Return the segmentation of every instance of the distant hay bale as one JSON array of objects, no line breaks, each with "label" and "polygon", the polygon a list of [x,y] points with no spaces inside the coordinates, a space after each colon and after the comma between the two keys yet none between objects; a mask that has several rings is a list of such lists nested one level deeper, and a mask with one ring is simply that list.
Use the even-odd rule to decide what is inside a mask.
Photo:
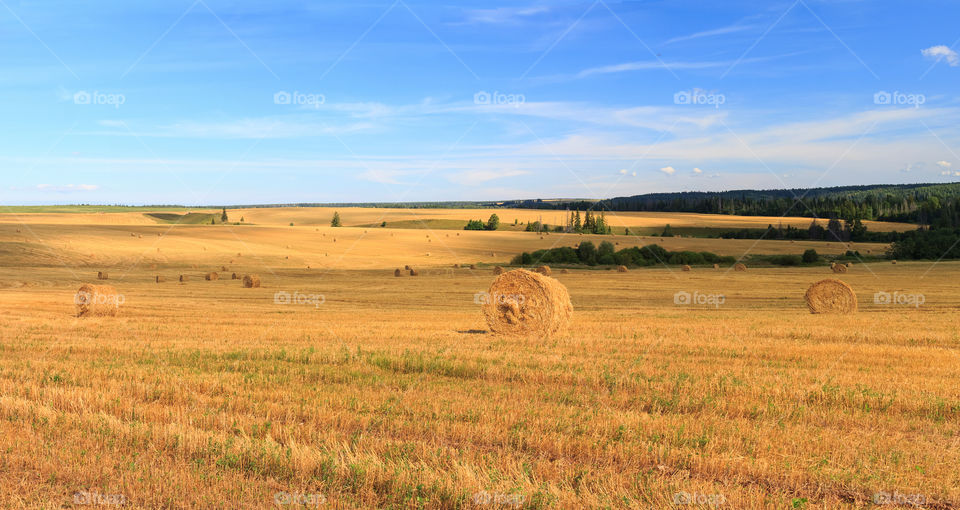
[{"label": "distant hay bale", "polygon": [[232,273],[231,278],[232,280],[236,280],[240,279],[239,275],[236,273]]},{"label": "distant hay bale", "polygon": [[108,273],[106,272],[100,271],[102,272],[98,272],[97,277],[98,280],[107,280],[108,278]]},{"label": "distant hay bale", "polygon": [[394,275],[396,277],[402,277],[403,273],[401,269],[397,268],[396,270],[395,268]]},{"label": "distant hay bale", "polygon": [[136,234],[131,232],[130,235],[131,237],[135,237],[136,235]]},{"label": "distant hay bale", "polygon": [[221,266],[221,271],[223,272],[227,272],[228,270],[226,266]]},{"label": "distant hay bale", "polygon": [[548,337],[565,329],[573,312],[573,307],[566,287],[558,281],[538,273],[522,269],[517,269],[498,275],[489,289],[488,298],[481,307],[489,328],[495,333],[505,335]]},{"label": "distant hay bale", "polygon": [[476,265],[474,264],[470,264],[469,267],[469,269],[474,270],[476,269]]},{"label": "distant hay bale", "polygon": [[106,285],[83,284],[77,292],[74,299],[76,307],[76,317],[101,316],[117,316],[119,313],[119,307],[124,301],[123,295],[122,297],[113,286]]},{"label": "distant hay bale", "polygon": [[138,234],[137,238],[138,236],[138,238],[142,238],[142,234]]},{"label": "distant hay bale", "polygon": [[627,267],[623,265],[619,265],[618,267],[617,265],[617,271],[621,273],[625,273],[628,272],[628,268]]},{"label": "distant hay bale", "polygon": [[188,281],[189,279],[190,278],[186,275],[181,274],[180,276],[179,274],[179,282],[183,283]]},{"label": "distant hay bale", "polygon": [[568,274],[569,272],[569,270],[565,268],[563,268],[560,270],[560,274]]},{"label": "distant hay bale", "polygon": [[897,264],[897,260],[895,258],[893,261],[892,259],[892,264],[896,265]]},{"label": "distant hay bale", "polygon": [[747,266],[745,264],[741,263],[736,263],[734,266],[734,270],[742,272],[747,270]]},{"label": "distant hay bale", "polygon": [[853,263],[851,262],[847,262],[845,266],[849,268],[852,267]]},{"label": "distant hay bale", "polygon": [[683,265],[682,267],[682,271],[687,272],[691,271],[691,266],[687,265]]},{"label": "distant hay bale", "polygon": [[831,266],[833,273],[840,274],[847,273],[847,266],[843,264],[836,264],[836,263],[831,265]]},{"label": "distant hay bale", "polygon": [[500,266],[495,266],[493,270],[493,274],[495,275],[499,275],[504,273],[504,268]]},{"label": "distant hay bale", "polygon": [[410,276],[418,276],[419,274],[419,273],[416,269],[411,268],[409,271]]},{"label": "distant hay bale", "polygon": [[219,274],[216,272],[210,272],[205,275],[205,280],[210,281],[214,281],[219,280]]},{"label": "distant hay bale", "polygon": [[455,269],[460,268],[460,265],[455,263],[454,265],[453,263],[453,268]]},{"label": "distant hay bale", "polygon": [[412,268],[408,265],[405,265],[403,269],[408,271]]},{"label": "distant hay bale", "polygon": [[714,263],[713,266],[714,269],[720,269],[720,265],[718,263]]},{"label": "distant hay bale", "polygon": [[537,267],[535,271],[545,276],[549,276],[553,273],[552,272],[550,267],[546,265],[542,265],[538,267]]},{"label": "distant hay bale", "polygon": [[805,295],[805,300],[810,312],[814,314],[833,313],[847,314],[856,312],[858,307],[857,297],[853,290],[848,284],[836,279],[825,279],[811,285]]},{"label": "distant hay bale", "polygon": [[167,280],[164,277],[160,275],[156,275],[155,280],[156,283],[161,283]]},{"label": "distant hay bale", "polygon": [[259,276],[254,274],[243,275],[243,288],[259,288],[261,285],[261,281]]}]

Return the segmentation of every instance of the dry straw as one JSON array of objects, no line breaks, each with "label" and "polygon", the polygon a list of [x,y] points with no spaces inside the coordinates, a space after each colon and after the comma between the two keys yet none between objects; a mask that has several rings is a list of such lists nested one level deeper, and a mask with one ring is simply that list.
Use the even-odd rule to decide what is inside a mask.
[{"label": "dry straw", "polygon": [[114,287],[106,285],[83,284],[76,294],[74,300],[76,305],[77,317],[100,316],[115,316],[119,314],[119,307],[123,300],[122,298]]},{"label": "dry straw", "polygon": [[497,276],[489,290],[489,298],[482,306],[482,311],[491,330],[495,333],[505,335],[548,337],[565,329],[573,312],[573,307],[566,287],[556,280],[528,270],[516,269]]},{"label": "dry straw", "polygon": [[259,288],[261,285],[261,281],[259,276],[254,274],[248,275],[243,275],[243,288]]},{"label": "dry straw", "polygon": [[621,273],[625,273],[628,272],[628,268],[627,267],[623,265],[619,265],[618,267],[617,265],[617,271]]},{"label": "dry straw", "polygon": [[832,313],[840,313],[844,314],[856,312],[858,307],[857,297],[853,290],[848,284],[836,279],[825,279],[811,285],[805,295],[805,300],[810,312],[815,314]]},{"label": "dry straw", "polygon": [[107,280],[108,278],[108,273],[106,272],[100,271],[102,272],[98,272],[97,277],[98,280]]},{"label": "dry straw", "polygon": [[205,275],[205,280],[210,281],[214,281],[219,280],[219,274],[216,272],[210,272]]},{"label": "dry straw", "polygon": [[734,270],[737,271],[745,271],[747,270],[747,266],[742,263],[738,263],[734,265]]},{"label": "dry straw", "polygon": [[549,276],[553,273],[552,272],[550,267],[546,265],[542,265],[538,267],[537,267],[535,271],[545,276]]},{"label": "dry straw", "polygon": [[504,273],[504,268],[500,266],[496,266],[495,268],[494,266],[493,273],[495,275],[499,275]]}]

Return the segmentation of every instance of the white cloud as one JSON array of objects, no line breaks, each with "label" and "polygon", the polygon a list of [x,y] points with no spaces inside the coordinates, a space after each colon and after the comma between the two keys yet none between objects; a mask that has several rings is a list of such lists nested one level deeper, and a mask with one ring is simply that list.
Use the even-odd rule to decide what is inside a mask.
[{"label": "white cloud", "polygon": [[947,161],[940,161],[936,162],[936,165],[944,169],[948,169],[952,167],[952,163]]},{"label": "white cloud", "polygon": [[531,7],[502,7],[490,9],[475,9],[467,11],[465,23],[488,24],[516,24],[528,17],[548,12],[548,8],[544,6],[535,6]]},{"label": "white cloud", "polygon": [[949,171],[942,171],[941,174],[943,176],[960,176],[960,171],[951,171],[947,170]]},{"label": "white cloud", "polygon": [[672,166],[667,166],[662,168],[661,167],[660,171],[668,175],[674,175],[676,171]]},{"label": "white cloud", "polygon": [[944,45],[934,46],[921,50],[923,56],[934,59],[938,61],[945,59],[950,67],[957,67],[960,63],[960,55],[955,51]]},{"label": "white cloud", "polygon": [[701,169],[696,167],[693,169],[693,173],[698,175],[703,173]]},{"label": "white cloud", "polygon": [[699,32],[683,36],[676,37],[668,40],[662,44],[667,45],[677,42],[690,40],[720,35],[724,35],[737,32],[754,29],[758,25],[731,25],[714,29]]},{"label": "white cloud", "polygon": [[36,186],[36,188],[43,191],[64,192],[93,191],[99,189],[99,185],[83,184],[70,184],[62,185],[40,184]]}]

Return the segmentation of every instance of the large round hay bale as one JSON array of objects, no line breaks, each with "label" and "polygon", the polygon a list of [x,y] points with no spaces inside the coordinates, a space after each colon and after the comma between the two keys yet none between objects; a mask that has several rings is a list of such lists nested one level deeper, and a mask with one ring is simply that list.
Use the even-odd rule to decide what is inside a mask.
[{"label": "large round hay bale", "polygon": [[493,270],[493,274],[495,275],[499,275],[504,273],[504,268],[500,266],[496,266]]},{"label": "large round hay bale", "polygon": [[833,273],[838,274],[842,274],[847,272],[847,266],[843,264],[832,264],[831,266]]},{"label": "large round hay bale", "polygon": [[736,263],[734,266],[734,270],[737,271],[745,271],[747,270],[747,266],[745,264],[741,263]]},{"label": "large round hay bale", "polygon": [[830,313],[852,313],[857,311],[858,305],[856,294],[848,284],[836,279],[825,279],[811,285],[805,295],[805,300],[810,312],[815,314]]},{"label": "large round hay bale", "polygon": [[210,281],[214,281],[219,280],[219,274],[216,272],[210,272],[205,275],[205,280]]},{"label": "large round hay bale", "polygon": [[691,266],[687,265],[683,265],[682,267],[682,271],[687,272],[691,271]]},{"label": "large round hay bale", "polygon": [[100,271],[99,273],[98,271],[97,278],[99,280],[107,280],[108,278],[108,273],[106,272]]},{"label": "large round hay bale", "polygon": [[566,328],[573,311],[573,307],[566,287],[557,280],[538,273],[522,269],[517,269],[498,275],[489,289],[488,298],[482,306],[482,311],[491,330],[495,333],[507,335],[532,335],[546,337],[559,332]]},{"label": "large round hay bale", "polygon": [[259,276],[254,274],[243,275],[243,288],[259,288],[261,285],[261,281]]},{"label": "large round hay bale", "polygon": [[77,292],[74,299],[77,313],[77,317],[98,316],[115,316],[119,314],[119,307],[124,301],[124,297],[118,293],[114,287],[106,285],[83,284]]},{"label": "large round hay bale", "polygon": [[546,265],[542,265],[538,267],[537,267],[535,271],[545,276],[549,276],[553,273],[552,272],[550,267]]},{"label": "large round hay bale", "polygon": [[419,273],[416,269],[411,268],[409,271],[410,276],[418,276],[419,274]]},{"label": "large round hay bale", "polygon": [[628,272],[628,268],[627,267],[623,265],[619,265],[618,267],[617,265],[617,271],[621,273],[625,273]]}]

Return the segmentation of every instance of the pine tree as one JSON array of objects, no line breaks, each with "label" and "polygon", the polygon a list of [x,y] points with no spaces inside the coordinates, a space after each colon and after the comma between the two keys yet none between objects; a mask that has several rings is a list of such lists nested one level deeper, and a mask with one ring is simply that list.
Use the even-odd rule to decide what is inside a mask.
[{"label": "pine tree", "polygon": [[582,228],[582,226],[580,214],[579,210],[577,210],[574,219],[574,229],[576,232],[580,232]]},{"label": "pine tree", "polygon": [[338,212],[335,212],[333,217],[331,221],[331,227],[341,227],[341,220]]},{"label": "pine tree", "polygon": [[228,221],[228,216],[225,207],[224,207],[222,211],[221,220],[222,223],[227,223]]}]

